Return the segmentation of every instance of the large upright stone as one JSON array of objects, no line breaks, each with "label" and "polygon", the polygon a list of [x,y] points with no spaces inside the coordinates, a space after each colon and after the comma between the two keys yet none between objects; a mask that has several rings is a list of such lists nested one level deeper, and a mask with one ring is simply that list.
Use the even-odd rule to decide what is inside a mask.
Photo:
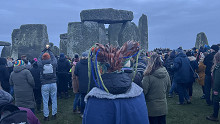
[{"label": "large upright stone", "polygon": [[110,44],[111,45],[115,46],[115,47],[119,46],[118,42],[119,36],[119,34],[121,30],[123,23],[117,23],[113,24],[110,24],[108,30],[108,36]]},{"label": "large upright stone", "polygon": [[121,10],[117,10],[112,8],[109,8],[105,9],[97,9],[85,10],[81,11],[80,15],[81,19],[82,22],[87,21],[93,21],[101,23],[109,24],[114,23],[123,23],[127,21],[132,21],[134,17],[133,16],[133,12],[131,11]]},{"label": "large upright stone", "polygon": [[119,34],[119,39],[118,43],[120,47],[121,46],[126,42],[131,40],[135,41],[139,41],[139,31],[136,25],[135,24],[135,23],[129,21],[125,23],[122,25],[122,28]]},{"label": "large upright stone", "polygon": [[69,34],[66,33],[64,34],[60,34],[60,53],[65,53],[63,54],[67,55],[67,35]]},{"label": "large upright stone", "polygon": [[25,25],[21,25],[20,29],[15,29],[12,34],[12,54],[15,59],[21,56],[21,55],[25,55],[30,59],[32,59],[39,56],[43,48],[44,50],[45,46],[45,45],[49,43],[46,25],[42,24],[29,24]]},{"label": "large upright stone", "polygon": [[198,49],[202,46],[206,45],[204,44],[208,45],[208,41],[206,36],[204,32],[199,32],[201,33],[197,34],[196,43],[195,42],[195,47]]},{"label": "large upright stone", "polygon": [[0,41],[0,46],[10,46],[11,44],[11,43],[3,41]]},{"label": "large upright stone", "polygon": [[96,22],[88,21],[84,21],[86,22],[76,22],[70,23],[68,24],[67,45],[67,55],[71,57],[71,58],[74,57],[74,54],[77,53],[81,55],[81,53],[93,46],[96,43],[101,43],[105,44],[107,43],[107,39],[106,32],[104,26],[104,24],[100,24]]},{"label": "large upright stone", "polygon": [[1,53],[1,57],[6,57],[10,56],[11,58],[11,46],[4,46]]},{"label": "large upright stone", "polygon": [[20,29],[14,29],[12,33],[12,46],[11,57],[15,59],[18,59],[18,45],[19,47],[18,43],[20,34]]},{"label": "large upright stone", "polygon": [[142,49],[146,51],[148,50],[148,23],[147,16],[143,14],[142,15],[139,20],[138,26],[140,37],[140,44]]}]

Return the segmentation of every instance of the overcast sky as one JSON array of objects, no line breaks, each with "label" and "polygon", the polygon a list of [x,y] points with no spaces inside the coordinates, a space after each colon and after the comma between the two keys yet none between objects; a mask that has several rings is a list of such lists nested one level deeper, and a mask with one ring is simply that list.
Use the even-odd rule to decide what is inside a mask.
[{"label": "overcast sky", "polygon": [[112,8],[133,11],[134,15],[134,21],[138,26],[138,21],[141,15],[145,13],[148,17],[149,43],[149,49],[151,50],[157,47],[168,48],[174,49],[182,45],[184,49],[186,49],[194,47],[197,33],[202,32],[206,33],[208,40],[210,45],[220,43],[220,0],[34,0],[0,0],[0,41],[6,41],[11,42],[11,34],[13,30],[19,28],[23,24],[46,24],[50,42],[52,42],[59,47],[59,35],[67,32],[67,27],[69,22],[76,22],[80,21],[80,12],[85,9]]}]

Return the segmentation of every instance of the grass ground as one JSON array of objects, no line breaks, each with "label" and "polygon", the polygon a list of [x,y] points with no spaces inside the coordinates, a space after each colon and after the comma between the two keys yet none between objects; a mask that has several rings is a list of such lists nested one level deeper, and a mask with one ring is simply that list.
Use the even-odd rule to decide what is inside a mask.
[{"label": "grass ground", "polygon": [[[188,105],[176,105],[176,103],[178,100],[178,96],[176,96],[173,98],[168,98],[168,106],[169,112],[167,116],[167,124],[216,124],[216,122],[212,122],[205,119],[206,116],[211,114],[213,110],[212,106],[207,106],[205,102],[206,101],[199,98],[202,96],[202,92],[201,87],[197,84],[195,83],[193,87],[194,87],[193,97],[192,100],[192,104]],[[62,99],[58,100],[58,111],[57,118],[56,120],[52,120],[48,122],[44,122],[43,119],[43,113],[37,114],[37,116],[42,124],[81,124],[82,122],[80,116],[72,113],[72,108],[74,96],[73,97],[73,93],[72,96],[70,99]]]}]

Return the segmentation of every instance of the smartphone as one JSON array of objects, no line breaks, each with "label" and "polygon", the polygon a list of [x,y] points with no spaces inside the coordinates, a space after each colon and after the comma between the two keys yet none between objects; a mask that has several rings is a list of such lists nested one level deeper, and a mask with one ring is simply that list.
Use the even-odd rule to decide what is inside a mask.
[{"label": "smartphone", "polygon": [[48,45],[46,45],[47,50],[50,46]]}]

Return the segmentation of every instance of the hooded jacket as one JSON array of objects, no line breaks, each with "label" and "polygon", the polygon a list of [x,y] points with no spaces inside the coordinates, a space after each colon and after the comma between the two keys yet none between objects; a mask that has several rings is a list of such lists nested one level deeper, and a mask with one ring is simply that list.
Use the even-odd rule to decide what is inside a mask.
[{"label": "hooded jacket", "polygon": [[155,117],[153,116],[159,116],[166,115],[168,112],[167,101],[166,96],[166,92],[168,92],[170,88],[170,80],[169,75],[165,67],[162,67],[156,70],[150,75],[144,76],[142,83],[145,96],[149,116]]},{"label": "hooded jacket", "polygon": [[191,78],[191,73],[190,62],[186,55],[182,52],[180,52],[176,57],[174,60],[174,63],[172,67],[171,67],[174,71],[174,76],[173,80],[177,83],[189,83]]},{"label": "hooded jacket", "polygon": [[14,70],[11,74],[9,82],[11,83],[9,84],[14,86],[15,104],[16,106],[21,107],[29,108],[33,108],[35,107],[35,103],[33,89],[35,85],[34,80],[29,70],[28,70],[23,66],[17,66],[13,68],[15,69]]}]

